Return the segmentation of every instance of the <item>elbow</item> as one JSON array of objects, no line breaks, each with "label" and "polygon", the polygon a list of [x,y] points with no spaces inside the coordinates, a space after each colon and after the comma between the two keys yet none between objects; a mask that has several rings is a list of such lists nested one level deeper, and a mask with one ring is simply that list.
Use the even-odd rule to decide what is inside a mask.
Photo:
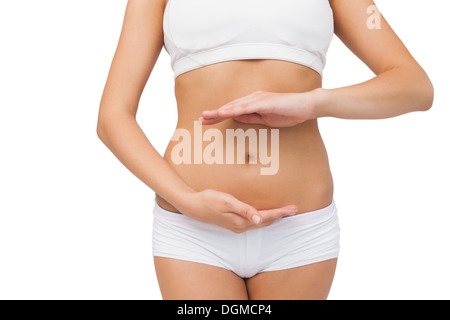
[{"label": "elbow", "polygon": [[104,118],[100,113],[98,117],[96,131],[97,137],[103,142],[105,142],[106,136],[106,122]]},{"label": "elbow", "polygon": [[97,136],[105,145],[109,145],[112,139],[117,136],[117,132],[132,121],[135,121],[136,117],[129,113],[121,111],[104,110],[99,112],[96,129]]},{"label": "elbow", "polygon": [[99,116],[97,123],[96,131],[97,135],[98,138],[103,141],[104,134],[103,133],[103,129],[101,124],[101,120]]},{"label": "elbow", "polygon": [[432,83],[428,76],[426,75],[424,71],[422,71],[422,75],[417,78],[421,80],[417,81],[416,95],[417,94],[418,95],[417,100],[419,108],[419,111],[426,111],[430,110],[433,104],[434,98],[434,88]]},{"label": "elbow", "polygon": [[433,104],[434,98],[434,88],[430,80],[428,80],[429,84],[423,89],[424,101],[424,106],[422,111],[425,111],[430,110]]}]

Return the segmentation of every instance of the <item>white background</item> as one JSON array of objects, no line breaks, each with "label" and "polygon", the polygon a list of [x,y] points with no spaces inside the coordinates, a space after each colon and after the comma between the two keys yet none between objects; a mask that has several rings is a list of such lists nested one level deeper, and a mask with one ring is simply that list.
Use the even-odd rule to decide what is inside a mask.
[{"label": "white background", "polygon": [[[153,192],[129,172],[97,138],[96,129],[98,106],[122,25],[126,0],[18,1],[0,1],[0,299],[160,299],[151,253],[151,237]],[[435,104],[429,112],[417,112],[386,120],[345,120],[328,118],[320,120],[320,128],[328,150],[335,184],[335,199],[339,212],[342,234],[339,264],[329,299],[450,299],[450,273],[450,206],[447,200],[450,192],[449,109],[448,15],[450,8],[448,1],[380,0],[376,3],[391,25],[429,75],[435,86]],[[137,119],[153,144],[162,154],[176,123],[176,103],[173,90],[173,75],[168,54],[163,49],[142,97]],[[335,36],[329,51],[324,84],[326,88],[345,86],[369,79],[373,74]]]}]

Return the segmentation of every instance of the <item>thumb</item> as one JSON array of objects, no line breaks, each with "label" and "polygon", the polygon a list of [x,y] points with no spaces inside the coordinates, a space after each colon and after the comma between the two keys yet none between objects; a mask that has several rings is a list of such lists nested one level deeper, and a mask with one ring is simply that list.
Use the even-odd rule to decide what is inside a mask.
[{"label": "thumb", "polygon": [[251,222],[255,224],[260,224],[262,220],[262,218],[258,211],[253,207],[238,200],[232,202],[233,210],[233,212],[245,218]]}]

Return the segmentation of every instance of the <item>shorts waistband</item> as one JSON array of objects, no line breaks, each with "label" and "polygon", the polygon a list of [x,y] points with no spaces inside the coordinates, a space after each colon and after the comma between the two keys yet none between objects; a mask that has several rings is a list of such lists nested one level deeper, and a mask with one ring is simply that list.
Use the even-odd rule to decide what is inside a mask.
[{"label": "shorts waistband", "polygon": [[[301,225],[314,223],[320,221],[326,220],[336,214],[337,209],[334,198],[333,198],[330,204],[325,207],[310,211],[289,216],[286,216],[279,220],[279,222],[284,221],[287,223],[293,222],[294,219],[297,223]],[[154,198],[154,210],[160,213],[165,213],[166,218],[172,217],[175,219],[185,219],[190,221],[195,220],[182,214],[183,213],[168,210],[163,208],[157,203],[156,198]]]}]

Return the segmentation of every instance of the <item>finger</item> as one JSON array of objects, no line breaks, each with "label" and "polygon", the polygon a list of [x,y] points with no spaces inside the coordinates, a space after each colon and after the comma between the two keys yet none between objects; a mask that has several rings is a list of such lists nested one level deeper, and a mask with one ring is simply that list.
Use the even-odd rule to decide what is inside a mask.
[{"label": "finger", "polygon": [[292,210],[288,210],[283,213],[281,211],[275,212],[274,213],[273,210],[264,210],[266,211],[273,211],[270,213],[265,217],[263,217],[263,220],[258,224],[257,225],[253,224],[250,225],[246,228],[247,230],[259,228],[266,227],[272,224],[278,220],[286,216],[288,216],[296,214],[297,210],[295,210],[292,214]]},{"label": "finger", "polygon": [[246,229],[247,230],[265,227],[270,225],[272,224],[283,217],[292,215],[297,214],[298,210],[297,206],[293,205],[289,205],[281,208],[268,210],[259,210],[259,214],[260,213],[262,217],[262,221],[258,224],[253,223],[247,226]]},{"label": "finger", "polygon": [[210,119],[220,117],[229,117],[235,114],[237,115],[236,110],[241,110],[241,113],[245,113],[243,110],[243,106],[245,106],[249,105],[250,101],[243,101],[239,103],[237,102],[232,102],[224,105],[217,109],[211,110],[206,110],[202,112],[202,116],[206,119]]},{"label": "finger", "polygon": [[208,118],[204,117],[200,117],[199,116],[198,121],[200,121],[202,125],[210,125],[219,123],[227,119],[232,119],[242,123],[253,124],[266,124],[263,119],[262,116],[256,113],[251,113],[253,114],[245,114],[235,117],[218,117],[220,116]]},{"label": "finger", "polygon": [[208,119],[217,118],[219,116],[218,113],[218,109],[213,109],[215,110],[206,110],[202,112],[202,116],[204,119]]},{"label": "finger", "polygon": [[223,121],[227,119],[228,118],[221,118],[219,117],[211,119],[205,119],[202,117],[201,117],[197,120],[200,121],[202,125],[210,125],[218,123]]},{"label": "finger", "polygon": [[231,101],[219,108],[211,110],[206,110],[202,112],[202,115],[205,119],[209,119],[219,117],[218,110],[226,108],[232,105],[234,105],[240,103],[246,103],[251,101],[256,95],[260,93],[260,91],[256,91],[251,94]]},{"label": "finger", "polygon": [[262,222],[271,221],[273,222],[275,220],[282,218],[282,217],[294,214],[298,211],[298,207],[295,205],[289,205],[280,208],[267,210],[259,210],[259,212],[262,218]]},{"label": "finger", "polygon": [[262,218],[259,213],[255,208],[240,201],[236,199],[231,200],[229,203],[232,211],[237,214],[245,218],[249,221],[255,224],[259,224],[262,222]]},{"label": "finger", "polygon": [[227,105],[218,109],[217,112],[219,117],[236,117],[241,115],[254,113],[263,112],[262,104],[257,101],[251,101],[249,102],[244,102],[236,104]]},{"label": "finger", "polygon": [[246,114],[235,117],[233,117],[233,119],[239,122],[251,124],[265,124],[263,120],[262,116],[256,113],[251,113],[253,114]]}]

